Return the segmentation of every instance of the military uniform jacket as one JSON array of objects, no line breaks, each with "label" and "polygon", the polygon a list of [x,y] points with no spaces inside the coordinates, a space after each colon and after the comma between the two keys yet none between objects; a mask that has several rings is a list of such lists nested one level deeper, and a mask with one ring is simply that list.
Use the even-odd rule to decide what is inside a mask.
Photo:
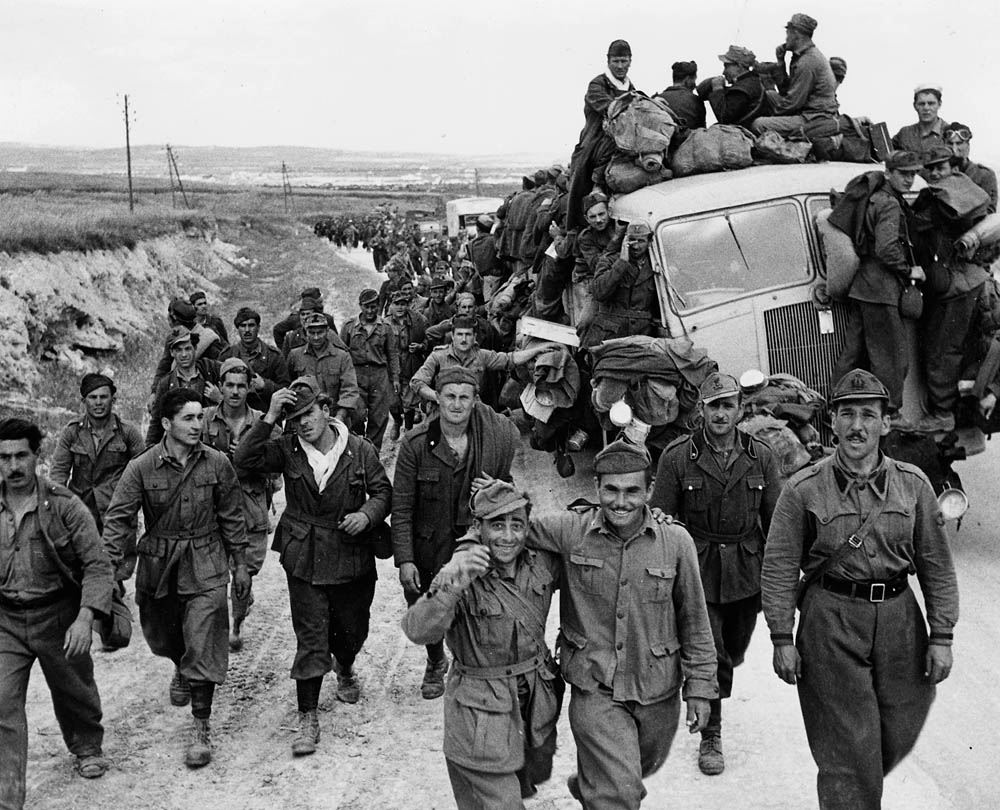
[{"label": "military uniform jacket", "polygon": [[[203,442],[226,455],[232,463],[236,448],[263,415],[260,411],[247,407],[247,418],[239,435],[233,434],[221,411],[221,406],[214,406],[205,410],[204,415]],[[267,532],[268,528],[267,498],[268,480],[267,475],[251,472],[241,472],[237,469],[237,475],[243,495],[243,512],[247,532]]]},{"label": "military uniform jacket", "polygon": [[341,338],[348,347],[355,370],[372,366],[387,368],[390,379],[394,382],[398,382],[400,374],[400,365],[394,329],[387,321],[380,319],[376,320],[370,333],[358,317],[346,322],[341,332]]},{"label": "military uniform jacket", "polygon": [[777,466],[767,445],[738,430],[729,464],[723,472],[707,443],[702,429],[690,436],[679,438],[667,447],[659,461],[651,505],[681,519],[694,539],[706,600],[710,603],[728,603],[752,596],[760,592],[760,574],[764,551],[764,540],[781,487]]},{"label": "military uniform jacket", "polygon": [[[296,434],[270,439],[272,426],[261,420],[256,422],[236,449],[235,464],[242,474],[284,473],[286,506],[275,532],[272,549],[279,552],[281,564],[288,574],[315,585],[330,585],[351,582],[375,571],[373,536],[390,512],[393,489],[371,442],[353,434],[348,435],[347,444],[324,490],[320,493],[305,452]],[[355,537],[337,529],[345,515],[359,511],[369,518],[369,529]],[[342,424],[337,423],[336,430],[347,430]]]},{"label": "military uniform jacket", "polygon": [[278,350],[258,339],[257,344],[253,349],[248,351],[240,340],[223,350],[219,357],[220,362],[230,358],[238,358],[244,360],[253,372],[265,381],[262,389],[256,391],[251,385],[247,400],[249,406],[264,411],[269,407],[271,397],[275,391],[288,385],[290,381],[286,360]]},{"label": "military uniform jacket", "polygon": [[875,504],[881,502],[882,512],[860,547],[843,556],[828,572],[834,576],[855,581],[889,580],[906,573],[916,573],[925,602],[931,633],[949,636],[958,618],[958,588],[944,522],[933,489],[925,475],[916,466],[885,457],[865,482],[851,477],[840,468],[835,454],[797,473],[787,482],[779,498],[771,521],[761,579],[763,608],[772,635],[791,637],[796,607],[796,588],[801,571],[806,574],[815,569],[861,526]]},{"label": "military uniform jacket", "polygon": [[[539,747],[555,727],[559,711],[556,667],[545,644],[545,621],[559,578],[559,559],[544,552],[525,550],[517,560],[513,578],[502,578],[495,569],[476,579],[463,593],[450,589],[446,569],[432,583],[428,593],[410,608],[402,621],[405,634],[416,644],[430,644],[446,638],[454,658],[445,691],[443,752],[446,758],[475,771],[510,773],[524,766],[524,747]],[[518,693],[518,681],[523,678],[528,688],[523,715]]]},{"label": "military uniform jacket", "polygon": [[[409,380],[422,364],[426,354],[426,337],[427,321],[420,313],[412,310],[406,310],[399,320],[391,316],[387,322],[393,328],[397,345],[397,350],[400,360],[400,382],[407,385]],[[423,348],[411,353],[409,347],[411,343],[421,344]]]},{"label": "military uniform jacket", "polygon": [[[46,551],[68,587],[78,594],[80,607],[87,607],[102,617],[111,613],[111,598],[114,585],[111,563],[103,548],[92,516],[79,498],[63,485],[48,481],[42,475],[36,475],[38,525]],[[0,483],[0,497],[5,493],[5,487]],[[0,502],[0,518],[4,508]]]},{"label": "military uniform jacket", "polygon": [[336,408],[351,410],[357,408],[360,402],[360,392],[358,386],[356,373],[349,353],[345,348],[341,348],[328,341],[326,345],[317,352],[309,344],[292,350],[288,358],[289,373],[293,380],[306,375],[314,376],[318,382],[322,392],[330,396]]},{"label": "military uniform jacket", "polygon": [[110,429],[104,433],[99,445],[95,446],[89,417],[85,415],[70,422],[61,432],[54,454],[49,476],[53,482],[66,486],[83,501],[95,519],[99,532],[102,527],[102,517],[109,505],[115,488],[129,460],[142,452],[145,445],[139,428],[130,422],[121,420],[117,414],[111,414]]},{"label": "military uniform jacket", "polygon": [[909,240],[908,204],[886,184],[871,194],[865,216],[866,244],[869,248],[863,251],[858,271],[850,287],[849,296],[853,300],[886,305],[897,305],[904,285],[915,262]]},{"label": "military uniform jacket", "polygon": [[682,527],[656,523],[648,512],[638,535],[623,542],[605,524],[599,508],[578,512],[572,511],[532,518],[527,545],[560,555],[564,574],[560,592],[560,662],[565,681],[588,693],[602,686],[611,689],[615,701],[633,700],[645,705],[668,699],[683,686],[683,697],[718,698],[717,661],[693,540]]},{"label": "military uniform jacket", "polygon": [[[136,576],[136,592],[152,598],[168,596],[171,581],[176,580],[177,593],[184,595],[203,593],[226,584],[229,579],[228,558],[245,549],[247,544],[240,486],[232,465],[223,453],[200,443],[192,452],[185,467],[181,468],[169,454],[164,439],[128,463],[105,516],[103,539],[105,547],[116,569],[116,579],[123,580],[131,576],[134,563],[129,530],[140,507],[143,512],[146,530],[138,545],[139,561]],[[179,496],[171,497],[179,487]]]}]

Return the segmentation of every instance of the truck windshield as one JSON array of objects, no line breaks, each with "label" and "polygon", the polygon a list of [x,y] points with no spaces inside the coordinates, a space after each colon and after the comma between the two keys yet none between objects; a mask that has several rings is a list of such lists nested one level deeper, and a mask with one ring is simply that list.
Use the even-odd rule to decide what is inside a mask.
[{"label": "truck windshield", "polygon": [[789,201],[743,210],[723,212],[692,220],[664,224],[659,229],[658,234],[671,287],[681,311],[688,311],[725,302],[777,287],[798,284],[810,277],[807,249],[796,204]]}]

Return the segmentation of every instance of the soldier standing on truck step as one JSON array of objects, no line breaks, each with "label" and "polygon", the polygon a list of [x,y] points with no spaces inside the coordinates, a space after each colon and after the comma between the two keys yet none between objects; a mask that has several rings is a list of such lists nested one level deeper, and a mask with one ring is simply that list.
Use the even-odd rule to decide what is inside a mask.
[{"label": "soldier standing on truck step", "polygon": [[700,387],[699,411],[704,424],[692,434],[673,441],[660,457],[650,506],[659,508],[683,521],[695,544],[718,661],[719,697],[711,700],[711,713],[707,727],[703,730],[698,765],[707,776],[721,773],[725,766],[721,740],[721,700],[731,696],[735,668],[743,662],[760,608],[760,571],[766,534],[781,485],[778,469],[769,446],[737,429],[743,414],[742,392],[735,378],[713,372]]}]

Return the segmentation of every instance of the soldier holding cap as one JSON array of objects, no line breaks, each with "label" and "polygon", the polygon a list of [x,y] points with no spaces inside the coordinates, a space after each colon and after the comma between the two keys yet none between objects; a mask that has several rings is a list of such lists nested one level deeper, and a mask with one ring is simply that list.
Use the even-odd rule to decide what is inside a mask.
[{"label": "soldier holding cap", "polygon": [[[819,770],[817,784],[820,807],[831,810],[877,810],[881,805],[883,779],[913,747],[935,696],[935,684],[947,678],[952,666],[952,633],[958,617],[958,589],[943,518],[929,480],[917,467],[883,456],[878,441],[889,432],[887,389],[873,374],[854,368],[835,384],[831,398],[833,429],[838,441],[835,453],[791,477],[781,493],[772,518],[762,570],[763,609],[774,645],[774,670],[781,679],[796,686],[810,748]],[[929,644],[926,623],[910,586],[909,575],[917,574],[930,627]],[[800,610],[797,639],[792,634],[797,605]]]},{"label": "soldier holding cap", "polygon": [[995,213],[997,209],[998,195],[997,177],[994,171],[984,165],[973,162],[969,159],[972,135],[972,131],[968,126],[958,122],[953,122],[944,127],[944,144],[950,148],[954,156],[953,164],[955,169],[966,175],[989,195],[991,203],[990,208],[990,213]]},{"label": "soldier holding cap", "polygon": [[160,403],[161,441],[128,463],[105,516],[103,543],[115,567],[117,580],[129,579],[134,564],[127,556],[139,509],[143,511],[146,534],[139,540],[136,573],[136,598],[143,634],[153,655],[169,658],[176,668],[169,689],[170,702],[177,707],[191,703],[194,726],[184,760],[189,767],[202,767],[211,760],[210,721],[215,686],[224,682],[228,664],[228,623],[227,588],[232,560],[234,593],[242,599],[251,587],[245,557],[247,545],[240,487],[234,469],[224,454],[202,443],[203,413],[201,397],[184,387],[166,391]]},{"label": "soldier holding cap", "polygon": [[568,779],[569,792],[588,809],[638,808],[645,793],[642,780],[658,770],[667,758],[679,720],[681,697],[688,703],[687,720],[691,733],[700,732],[709,721],[711,700],[718,697],[716,656],[693,540],[683,528],[654,520],[647,505],[652,493],[652,465],[647,450],[620,439],[604,448],[595,458],[596,486],[599,505],[531,518],[528,547],[553,552],[561,557],[563,577],[560,589],[560,660],[563,677],[572,687],[569,718],[577,749],[578,773]]},{"label": "soldier holding cap", "polygon": [[908,368],[907,332],[899,307],[900,293],[911,281],[922,282],[926,274],[916,261],[911,240],[910,207],[903,195],[910,190],[921,164],[916,153],[896,149],[886,158],[884,173],[869,172],[851,181],[844,195],[857,196],[857,204],[850,207],[837,206],[829,222],[850,236],[861,259],[859,268],[849,290],[849,319],[844,346],[833,371],[833,381],[838,380],[850,370],[867,360],[871,372],[886,384],[890,395],[889,409],[893,419],[902,406],[903,387]]},{"label": "soldier holding cap", "polygon": [[[892,139],[893,148],[915,152],[921,160],[925,159],[933,146],[944,146],[944,135],[945,121],[938,116],[942,100],[942,86],[931,83],[923,83],[916,86],[913,93],[913,107],[918,116],[918,121],[914,124],[903,126]],[[925,173],[921,172],[922,176],[926,177]]]},{"label": "soldier holding cap", "polygon": [[718,57],[723,64],[723,74],[708,80],[710,86],[703,88],[718,123],[749,127],[757,117],[772,115],[772,108],[765,92],[764,82],[757,70],[757,60],[754,52],[744,47],[732,44],[726,52]]},{"label": "soldier holding cap", "polygon": [[768,97],[774,114],[758,117],[750,128],[756,135],[770,130],[787,136],[802,130],[808,138],[836,136],[839,129],[839,106],[836,95],[837,83],[828,60],[813,43],[813,34],[818,25],[815,19],[805,14],[797,13],[792,15],[785,28],[786,36],[785,42],[776,48],[776,58],[783,67],[787,52],[792,53],[786,80],[781,82],[777,91],[768,91]]},{"label": "soldier holding cap", "polygon": [[60,434],[53,456],[49,476],[53,482],[66,486],[83,501],[93,515],[99,532],[103,527],[103,516],[107,509],[116,486],[129,460],[141,453],[145,445],[139,427],[121,418],[114,410],[117,389],[113,380],[104,374],[88,373],[81,379],[80,392],[84,410],[83,416],[69,422]]},{"label": "soldier holding cap", "polygon": [[319,391],[328,395],[336,408],[335,416],[345,423],[359,406],[360,398],[356,375],[350,354],[342,340],[334,333],[330,332],[327,320],[321,312],[312,312],[303,319],[304,328],[307,344],[292,350],[288,357],[289,374],[294,378],[309,376],[318,381]]},{"label": "soldier holding cap", "polygon": [[331,338],[334,343],[343,347],[337,333],[337,327],[333,316],[324,312],[324,305],[322,297],[318,288],[313,287],[304,289],[295,311],[273,328],[273,335],[275,339],[275,344],[280,350],[283,356],[287,359],[293,349],[308,345],[304,322],[310,316],[317,313],[321,314],[326,320]]},{"label": "soldier holding cap", "polygon": [[394,397],[398,396],[400,388],[400,359],[394,329],[378,315],[378,291],[366,288],[359,295],[360,314],[346,322],[341,331],[341,338],[349,349],[359,388],[358,406],[353,417],[352,429],[360,435],[365,435],[379,452],[388,425],[390,404]]},{"label": "soldier holding cap", "polygon": [[676,61],[671,65],[672,75],[672,84],[655,96],[664,100],[679,119],[680,123],[689,130],[706,127],[705,100],[696,93],[698,67],[696,61]]},{"label": "soldier holding cap", "polygon": [[260,313],[250,307],[241,307],[233,319],[239,340],[227,347],[219,356],[220,362],[232,358],[238,358],[244,361],[251,371],[250,389],[247,400],[251,407],[260,410],[266,410],[269,405],[270,397],[276,389],[288,385],[289,379],[287,365],[284,357],[275,347],[265,343],[259,336],[261,318]]},{"label": "soldier holding cap", "polygon": [[659,460],[651,505],[681,519],[694,539],[718,660],[719,698],[712,699],[710,723],[703,731],[698,764],[703,774],[714,775],[724,771],[724,759],[721,741],[722,699],[731,697],[734,668],[743,662],[760,608],[760,570],[765,538],[781,487],[780,473],[769,446],[737,428],[743,413],[742,393],[735,378],[715,372],[706,379],[700,389],[699,411],[704,424],[690,436],[682,437],[667,446]]},{"label": "soldier holding cap", "polygon": [[160,441],[164,435],[161,423],[160,402],[167,392],[179,388],[184,388],[196,394],[204,407],[221,402],[221,393],[218,387],[220,362],[204,357],[198,357],[197,350],[199,335],[182,326],[173,326],[166,340],[173,363],[172,369],[158,381],[154,389],[150,411],[151,421],[145,437],[146,445],[151,446]]},{"label": "soldier holding cap", "polygon": [[[444,752],[457,806],[462,810],[485,808],[524,808],[521,799],[535,794],[537,784],[549,778],[556,745],[556,727],[564,686],[545,640],[546,617],[559,579],[559,559],[545,552],[525,549],[530,509],[529,498],[507,482],[495,481],[475,492],[470,508],[474,521],[467,539],[478,540],[440,570],[425,594],[410,607],[403,619],[403,630],[414,643],[427,644],[446,638],[454,660],[448,680],[444,704]],[[479,744],[477,728],[485,729],[486,738]]]},{"label": "soldier holding cap", "polygon": [[[605,340],[639,334],[644,335],[652,334],[659,319],[659,304],[655,284],[655,278],[648,252],[652,232],[648,224],[636,221],[626,227],[620,226],[598,262],[591,286],[593,296],[597,303],[596,315],[582,337],[582,346],[589,348]],[[626,247],[625,257],[621,254],[623,240]]]},{"label": "soldier holding cap", "polygon": [[[392,536],[395,560],[407,603],[412,605],[428,587],[441,566],[451,558],[455,540],[463,535],[472,523],[468,501],[478,481],[485,476],[509,480],[511,464],[519,444],[519,433],[511,421],[478,401],[479,377],[473,370],[456,364],[441,368],[436,375],[434,396],[439,411],[405,435],[400,444],[394,477],[395,490],[392,508]],[[427,699],[439,698],[444,691],[443,678],[448,665],[443,646],[439,641],[427,645],[427,662],[420,693]],[[464,328],[456,326],[455,333],[463,332]]]},{"label": "soldier holding cap", "polygon": [[[323,679],[335,667],[338,679],[337,700],[356,704],[361,692],[353,664],[368,635],[370,615],[376,580],[374,542],[389,512],[393,489],[371,442],[351,433],[341,420],[332,416],[332,398],[322,392],[314,378],[305,377],[294,380],[290,387],[275,392],[267,413],[257,421],[236,448],[235,463],[241,474],[284,473],[286,504],[272,542],[286,575],[297,648],[290,676],[295,679],[300,725],[292,743],[293,755],[314,753],[320,736],[317,708]],[[294,432],[271,439],[275,424],[283,415]]]},{"label": "soldier holding cap", "polygon": [[427,352],[426,320],[421,314],[410,307],[410,293],[404,289],[393,293],[388,322],[394,332],[400,363],[400,387],[397,395],[390,404],[390,410],[394,423],[390,437],[393,441],[398,440],[402,429],[409,430],[413,427],[415,415],[420,403],[420,398],[410,385],[411,378],[422,364]]}]

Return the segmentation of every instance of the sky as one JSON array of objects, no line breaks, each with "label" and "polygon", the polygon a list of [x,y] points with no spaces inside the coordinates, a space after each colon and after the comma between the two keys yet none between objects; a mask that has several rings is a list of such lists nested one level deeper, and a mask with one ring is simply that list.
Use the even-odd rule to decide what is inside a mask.
[{"label": "sky", "polygon": [[145,0],[0,0],[4,35],[0,58],[0,141],[109,148],[123,143],[122,95],[129,93],[133,143],[225,146],[292,145],[388,152],[410,151],[467,154],[546,153],[567,160],[583,122],[582,101],[588,80],[604,70],[609,41],[626,38],[634,50],[630,76],[639,88],[653,94],[669,85],[672,61],[696,59],[700,78],[722,73],[718,56],[733,42],[753,49],[760,60],[772,60],[790,14],[808,12],[820,22],[813,39],[823,53],[845,57],[850,72],[839,94],[842,111],[886,121],[891,132],[916,119],[911,106],[913,85],[932,80],[945,88],[941,117],[970,124],[976,134],[973,147],[1000,155],[1000,118],[993,39],[1000,30],[1000,4],[994,0],[763,2],[756,0],[634,0],[628,3],[586,0],[478,0],[317,1]]}]

